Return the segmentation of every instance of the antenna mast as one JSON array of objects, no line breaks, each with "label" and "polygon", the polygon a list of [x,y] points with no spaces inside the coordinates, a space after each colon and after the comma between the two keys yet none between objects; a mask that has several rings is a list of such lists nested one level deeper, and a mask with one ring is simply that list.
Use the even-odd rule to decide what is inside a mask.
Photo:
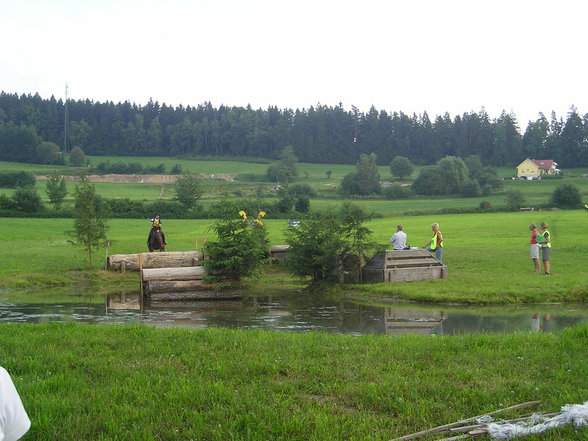
[{"label": "antenna mast", "polygon": [[68,86],[66,82],[65,89],[65,96],[64,117],[64,146],[63,150],[65,154],[67,152],[68,134]]}]

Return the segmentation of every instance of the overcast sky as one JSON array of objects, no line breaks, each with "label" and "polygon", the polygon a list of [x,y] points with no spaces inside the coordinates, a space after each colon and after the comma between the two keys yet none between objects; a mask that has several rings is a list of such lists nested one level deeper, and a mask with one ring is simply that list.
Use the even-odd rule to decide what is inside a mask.
[{"label": "overcast sky", "polygon": [[170,105],[197,105],[209,100],[214,105],[292,108],[308,108],[318,103],[334,107],[341,102],[346,110],[354,105],[366,113],[372,105],[381,110],[421,114],[426,111],[431,119],[448,111],[451,116],[484,108],[491,118],[497,118],[503,110],[516,115],[522,130],[542,112],[549,118],[552,110],[564,119],[573,104],[581,115],[588,112],[586,29],[588,3],[584,0],[355,0],[95,0],[0,0],[0,90],[10,93],[40,94],[44,98],[64,98],[67,82],[70,98],[145,104],[149,99]]}]

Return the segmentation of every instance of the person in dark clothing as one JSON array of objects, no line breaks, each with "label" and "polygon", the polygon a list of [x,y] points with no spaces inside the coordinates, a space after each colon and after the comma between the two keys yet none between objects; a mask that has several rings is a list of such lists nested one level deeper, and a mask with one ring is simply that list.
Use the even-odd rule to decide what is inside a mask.
[{"label": "person in dark clothing", "polygon": [[159,212],[158,214],[157,212],[151,220],[151,229],[150,231],[148,240],[151,240],[152,237],[155,231],[155,230],[159,230],[161,234],[164,244],[165,245],[167,245],[165,235],[161,228],[162,227],[162,223]]}]

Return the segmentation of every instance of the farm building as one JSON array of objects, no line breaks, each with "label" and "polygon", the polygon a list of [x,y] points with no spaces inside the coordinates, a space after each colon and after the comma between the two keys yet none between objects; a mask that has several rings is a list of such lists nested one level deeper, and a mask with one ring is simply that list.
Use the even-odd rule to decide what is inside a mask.
[{"label": "farm building", "polygon": [[522,163],[517,166],[517,178],[530,180],[533,179],[539,179],[543,176],[548,175],[557,175],[560,171],[557,167],[557,163],[552,160],[537,160],[529,158],[526,158]]}]

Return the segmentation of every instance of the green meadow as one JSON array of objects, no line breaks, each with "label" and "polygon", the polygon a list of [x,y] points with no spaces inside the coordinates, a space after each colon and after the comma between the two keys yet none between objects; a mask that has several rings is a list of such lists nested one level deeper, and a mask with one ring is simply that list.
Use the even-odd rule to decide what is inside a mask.
[{"label": "green meadow", "polygon": [[[444,263],[448,266],[449,278],[399,284],[386,284],[339,286],[337,290],[350,291],[359,296],[409,299],[418,301],[481,304],[580,302],[588,300],[588,280],[585,276],[585,249],[583,242],[588,213],[578,210],[565,211],[472,214],[423,216],[394,216],[372,220],[368,225],[376,243],[386,247],[397,223],[403,224],[411,246],[422,247],[430,238],[430,223],[439,222],[445,239]],[[72,219],[17,219],[9,219],[11,233],[5,240],[5,246],[0,249],[0,289],[28,288],[54,286],[75,286],[80,283],[94,284],[100,292],[110,291],[115,292],[122,287],[134,289],[138,286],[136,274],[121,275],[110,271],[87,271],[88,262],[85,254],[70,243],[65,232],[72,227]],[[149,219],[111,219],[108,235],[112,245],[95,252],[94,269],[102,268],[107,254],[121,254],[147,252],[145,244],[149,228]],[[212,220],[188,220],[164,219],[169,251],[188,251],[202,246],[203,238],[214,240],[214,234],[209,230]],[[535,275],[529,255],[529,223],[548,222],[553,239],[552,272],[551,276]],[[265,222],[272,245],[284,244],[284,232],[287,227],[286,220],[269,220]],[[256,281],[251,279],[248,284],[255,286]],[[298,281],[302,288],[307,281]]]},{"label": "green meadow", "polygon": [[[445,262],[449,267],[448,280],[395,284],[348,286],[341,288],[361,295],[390,297],[424,301],[474,303],[487,304],[586,301],[587,286],[581,275],[583,227],[588,219],[588,214],[579,210],[538,212],[467,214],[434,214],[446,210],[466,210],[478,207],[481,201],[487,201],[497,208],[505,204],[505,191],[514,189],[524,192],[529,206],[545,206],[555,188],[563,182],[576,184],[584,195],[588,194],[588,179],[580,177],[586,170],[565,171],[566,179],[545,179],[541,181],[514,181],[508,178],[513,174],[513,168],[503,168],[498,171],[504,179],[505,190],[486,197],[470,198],[461,197],[417,198],[402,200],[386,200],[379,198],[350,199],[376,216],[369,226],[373,231],[373,240],[385,247],[397,223],[404,224],[411,246],[421,246],[428,242],[431,222],[439,222],[446,241]],[[115,290],[122,286],[137,287],[132,275],[122,276],[103,271],[87,271],[87,257],[69,242],[65,231],[71,229],[72,219],[9,219],[10,231],[6,246],[1,248],[0,288],[7,289],[89,284],[99,291]],[[203,179],[205,194],[201,202],[204,208],[223,199],[254,198],[261,193],[268,208],[277,201],[270,182],[262,181],[269,162],[243,162],[201,159],[193,160],[170,158],[112,157],[89,157],[93,166],[106,161],[138,162],[145,166],[155,166],[163,162],[168,170],[178,163],[186,171],[209,174],[235,174],[237,180]],[[356,168],[352,165],[300,164],[298,183],[307,183],[319,190],[319,197],[311,199],[311,208],[339,207],[345,200],[335,192],[342,177]],[[107,254],[144,252],[149,223],[147,219],[111,219],[108,236],[112,243],[108,249],[96,250],[94,268],[102,267]],[[528,254],[528,223],[549,222],[554,239],[552,277],[544,278],[534,276]],[[201,247],[203,237],[214,238],[209,229],[211,220],[187,220],[167,219],[163,213],[170,251],[194,250],[196,237]],[[126,183],[95,183],[97,193],[106,198],[124,198],[151,202],[174,197],[173,185]],[[40,165],[0,162],[0,171],[26,170],[36,174],[46,174],[55,168]],[[286,221],[271,219],[271,213],[266,222],[272,244],[283,244]],[[380,166],[382,180],[393,180],[388,167]],[[40,196],[45,197],[44,182],[38,182],[37,187]],[[68,182],[69,199],[73,193],[75,182]],[[80,170],[62,167],[61,172],[72,173]],[[12,189],[0,189],[3,194],[11,194]],[[415,213],[433,213],[419,216],[408,215]],[[327,179],[326,171],[332,171],[331,179]]]}]

